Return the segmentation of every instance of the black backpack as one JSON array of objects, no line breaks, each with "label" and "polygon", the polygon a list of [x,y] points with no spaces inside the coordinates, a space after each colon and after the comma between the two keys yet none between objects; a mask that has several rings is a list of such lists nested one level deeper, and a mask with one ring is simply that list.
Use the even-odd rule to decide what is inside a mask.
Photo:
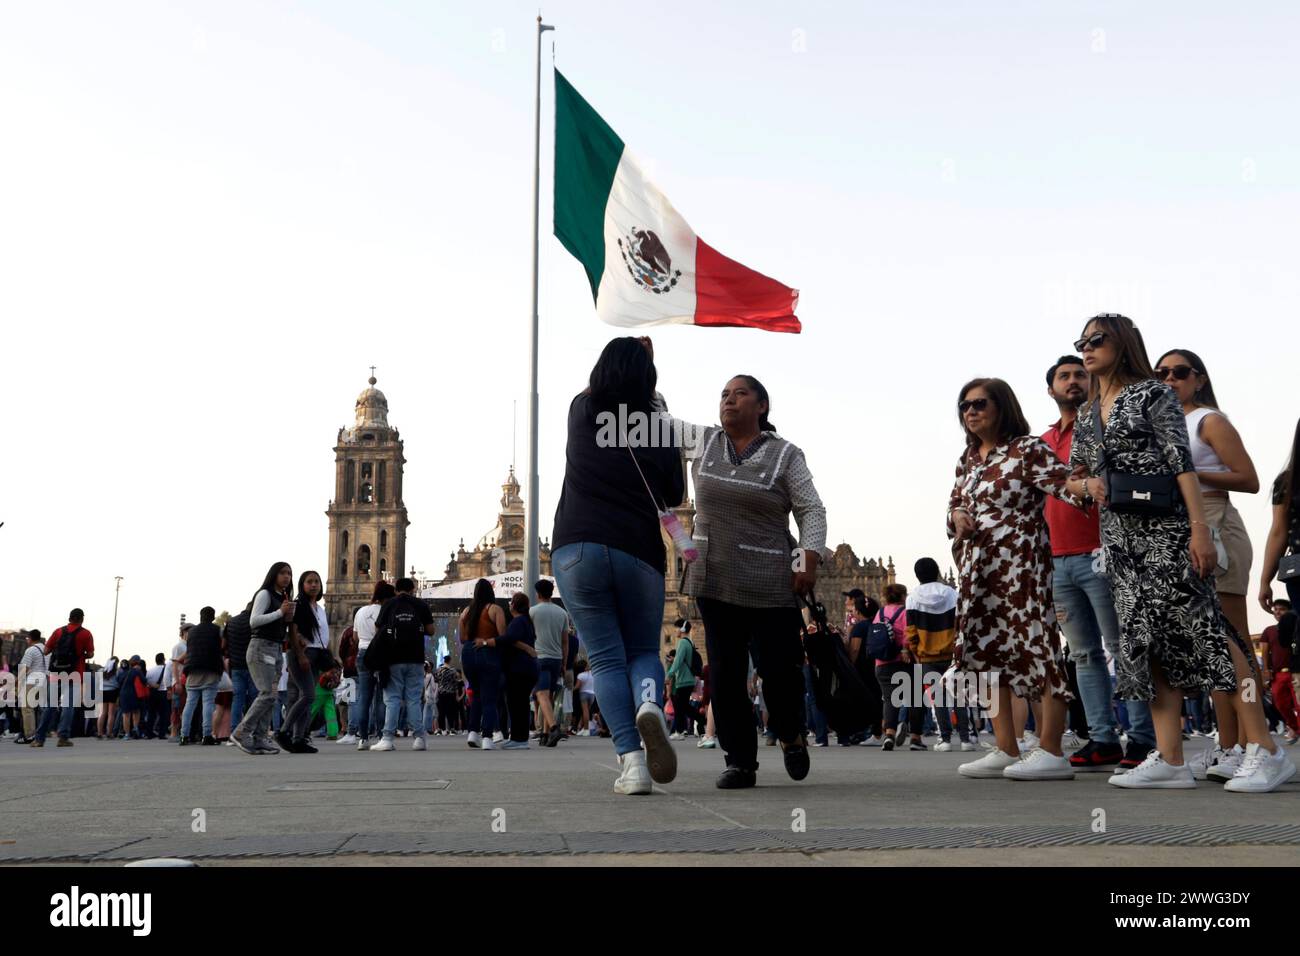
[{"label": "black backpack", "polygon": [[698,679],[702,678],[703,674],[703,666],[697,648],[691,643],[692,651],[689,666],[691,674]]},{"label": "black backpack", "polygon": [[52,672],[67,673],[77,670],[76,639],[80,629],[76,631],[69,631],[65,628],[54,647],[50,657],[49,668]]},{"label": "black backpack", "polygon": [[812,677],[814,696],[818,707],[826,717],[829,725],[837,734],[846,736],[862,730],[872,722],[872,712],[867,687],[851,660],[840,636],[829,629],[824,607],[814,597],[804,599],[811,612],[818,631],[805,635],[805,648]]},{"label": "black backpack", "polygon": [[891,618],[884,619],[883,610],[879,613],[882,620],[871,624],[867,640],[863,652],[867,657],[880,661],[891,661],[897,658],[900,652],[900,648],[894,638],[894,626],[899,618],[904,612],[904,608],[900,607]]}]

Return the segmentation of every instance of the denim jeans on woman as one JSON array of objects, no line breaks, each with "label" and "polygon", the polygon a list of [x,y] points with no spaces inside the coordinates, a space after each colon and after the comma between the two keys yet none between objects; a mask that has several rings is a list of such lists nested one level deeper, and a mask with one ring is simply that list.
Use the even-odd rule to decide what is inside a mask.
[{"label": "denim jeans on woman", "polygon": [[[1089,739],[1099,744],[1118,744],[1112,704],[1114,690],[1103,647],[1116,659],[1119,655],[1119,624],[1109,583],[1096,569],[1094,556],[1089,554],[1054,557],[1053,593],[1059,623],[1076,667],[1077,681],[1089,724]],[[1131,724],[1129,737],[1139,743],[1154,747],[1155,741],[1149,703],[1144,701],[1125,701],[1125,709]]]},{"label": "denim jeans on woman", "polygon": [[231,736],[252,742],[263,740],[270,736],[272,712],[277,700],[277,690],[282,668],[282,656],[280,643],[254,638],[249,641],[247,653],[248,672],[258,692]]},{"label": "denim jeans on woman", "polygon": [[382,736],[387,740],[393,739],[397,731],[401,712],[404,705],[407,723],[416,737],[423,738],[427,735],[422,719],[422,706],[421,701],[424,673],[423,663],[393,663],[388,670],[388,679],[383,689],[386,712]]},{"label": "denim jeans on woman", "polygon": [[372,732],[382,731],[385,714],[383,703],[383,695],[374,674],[366,668],[359,654],[357,662],[356,699],[350,703],[348,710],[348,733],[362,739],[368,739]]},{"label": "denim jeans on woman", "polygon": [[502,682],[502,674],[499,651],[495,648],[489,647],[477,648],[472,641],[461,644],[462,668],[473,694],[467,721],[467,731],[490,737],[498,728],[498,704]]},{"label": "denim jeans on woman", "polygon": [[561,596],[586,647],[600,708],[619,756],[640,749],[641,742],[635,726],[635,713],[644,701],[663,706],[664,669],[659,654],[660,631],[663,623],[664,575],[648,564],[619,549],[583,541],[561,547],[552,553],[552,565]]}]

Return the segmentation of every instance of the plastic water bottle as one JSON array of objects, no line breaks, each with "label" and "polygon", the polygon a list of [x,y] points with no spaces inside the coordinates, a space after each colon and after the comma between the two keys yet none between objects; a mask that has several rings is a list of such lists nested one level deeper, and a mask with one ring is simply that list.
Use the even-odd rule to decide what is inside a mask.
[{"label": "plastic water bottle", "polygon": [[688,564],[698,559],[699,553],[694,540],[682,525],[677,516],[667,511],[660,511],[659,516],[661,524],[671,537],[677,550]]}]

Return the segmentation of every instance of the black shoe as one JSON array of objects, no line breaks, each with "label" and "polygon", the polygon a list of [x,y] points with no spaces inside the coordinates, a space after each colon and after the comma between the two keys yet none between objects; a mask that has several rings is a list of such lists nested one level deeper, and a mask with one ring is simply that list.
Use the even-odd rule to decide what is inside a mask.
[{"label": "black shoe", "polygon": [[716,785],[717,789],[740,789],[751,788],[756,785],[756,772],[752,770],[746,770],[736,767],[729,767],[717,778]]},{"label": "black shoe", "polygon": [[893,736],[887,736],[882,743],[882,751],[892,751],[895,747],[895,741]]},{"label": "black shoe", "polygon": [[1090,740],[1082,748],[1069,756],[1070,766],[1077,771],[1093,771],[1112,770],[1120,764],[1124,757],[1124,752],[1118,743],[1109,744]]},{"label": "black shoe", "polygon": [[180,737],[178,742],[179,746],[187,746],[192,742],[186,737]]},{"label": "black shoe", "polygon": [[306,738],[302,740],[293,742],[289,752],[297,754],[315,754],[319,750],[313,746]]},{"label": "black shoe", "polygon": [[909,746],[909,751],[927,751],[928,749],[921,740],[912,740]]},{"label": "black shoe", "polygon": [[294,740],[283,730],[274,733],[274,739],[282,751],[292,753],[296,752],[294,748]]},{"label": "black shoe", "polygon": [[204,746],[214,746],[218,745],[218,741],[211,735],[205,735],[200,743]]},{"label": "black shoe", "polygon": [[1154,748],[1145,744],[1134,741],[1130,741],[1123,758],[1118,765],[1120,769],[1125,771],[1133,769],[1140,765]]},{"label": "black shoe", "polygon": [[807,745],[803,738],[796,742],[789,744],[783,744],[785,769],[791,778],[796,781],[802,780],[807,777],[810,769],[810,757]]},{"label": "black shoe", "polygon": [[542,745],[549,748],[555,748],[563,735],[559,728],[557,727],[545,735]]}]

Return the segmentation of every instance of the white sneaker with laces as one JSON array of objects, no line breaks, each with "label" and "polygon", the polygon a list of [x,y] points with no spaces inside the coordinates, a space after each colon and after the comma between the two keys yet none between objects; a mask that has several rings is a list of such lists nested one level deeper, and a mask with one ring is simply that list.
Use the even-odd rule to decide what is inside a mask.
[{"label": "white sneaker with laces", "polygon": [[1225,784],[1224,789],[1231,792],[1266,793],[1276,789],[1295,775],[1296,767],[1279,746],[1272,755],[1259,745],[1251,742],[1247,748],[1241,764],[1230,781]]},{"label": "white sneaker with laces", "polygon": [[974,741],[966,740],[968,741],[961,741],[959,750],[963,752],[973,752],[979,750],[980,746]]},{"label": "white sneaker with laces", "polygon": [[494,743],[495,735],[491,738],[486,738],[482,740],[481,749],[484,750],[491,750],[498,749]]},{"label": "white sneaker with laces", "polygon": [[370,748],[370,744],[368,738],[359,738],[356,747],[357,751],[368,751]]},{"label": "white sneaker with laces", "polygon": [[427,748],[426,740],[424,736],[417,736],[413,740],[411,748],[412,751],[425,751]]},{"label": "white sneaker with laces", "polygon": [[1128,789],[1196,789],[1196,782],[1190,766],[1186,763],[1180,766],[1172,766],[1165,761],[1158,750],[1152,749],[1140,765],[1126,772],[1116,774],[1107,779],[1110,785]]},{"label": "white sneaker with laces", "polygon": [[1074,778],[1074,771],[1066,757],[1053,755],[1041,747],[1036,748],[1016,762],[1005,768],[1002,776],[1016,780],[1065,780]]},{"label": "white sneaker with laces", "polygon": [[382,738],[368,749],[372,752],[390,752],[395,750],[395,745],[392,739],[386,738]]},{"label": "white sneaker with laces", "polygon": [[1007,755],[1000,750],[995,749],[976,760],[959,766],[958,770],[961,775],[972,778],[990,779],[995,778],[1003,778],[1003,770],[1017,762],[1017,758]]},{"label": "white sneaker with laces", "polygon": [[935,744],[934,744],[932,749],[936,752],[951,752],[953,748],[951,741],[941,741]]},{"label": "white sneaker with laces", "polygon": [[355,745],[358,741],[359,738],[353,734],[349,733],[337,739],[336,743],[343,745]]},{"label": "white sneaker with laces", "polygon": [[670,738],[665,717],[661,709],[654,702],[648,701],[642,703],[638,709],[635,722],[638,733],[641,738],[648,772],[653,781],[663,784],[672,782],[676,777],[678,763],[675,750],[669,742]]},{"label": "white sneaker with laces", "polygon": [[1031,752],[1039,746],[1040,740],[1033,732],[1026,731],[1017,743],[1022,754]]},{"label": "white sneaker with laces", "polygon": [[469,732],[467,736],[467,745],[472,748],[480,748],[482,741],[482,735],[478,732]]},{"label": "white sneaker with laces", "polygon": [[1198,780],[1207,779],[1207,774],[1210,768],[1216,765],[1224,756],[1224,752],[1216,746],[1209,746],[1187,761],[1192,770],[1194,778]]},{"label": "white sneaker with laces", "polygon": [[622,771],[614,786],[614,793],[624,795],[641,795],[652,794],[653,784],[646,762],[645,752],[638,750],[621,755],[619,760]]},{"label": "white sneaker with laces", "polygon": [[505,738],[504,739],[504,734],[500,731],[496,731],[492,734],[491,741],[494,743],[503,743]]},{"label": "white sneaker with laces", "polygon": [[1081,749],[1084,745],[1083,741],[1074,731],[1067,731],[1063,734],[1061,745],[1063,750],[1076,750]]},{"label": "white sneaker with laces", "polygon": [[685,734],[678,732],[674,732],[669,735],[669,740],[682,740],[685,738]]},{"label": "white sneaker with laces", "polygon": [[879,747],[883,744],[881,738],[874,735],[869,735],[861,742],[860,746],[873,747]]},{"label": "white sneaker with laces", "polygon": [[1234,746],[1229,750],[1221,751],[1218,761],[1207,769],[1206,779],[1215,780],[1226,782],[1232,780],[1245,757],[1246,753],[1239,744]]}]

